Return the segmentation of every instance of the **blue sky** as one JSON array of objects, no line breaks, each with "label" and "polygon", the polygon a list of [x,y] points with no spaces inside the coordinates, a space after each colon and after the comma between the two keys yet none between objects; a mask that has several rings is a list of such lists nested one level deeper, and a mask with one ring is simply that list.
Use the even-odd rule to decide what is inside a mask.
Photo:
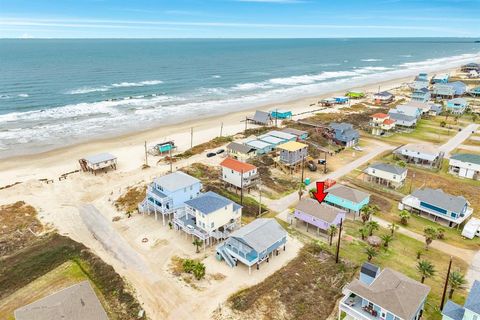
[{"label": "blue sky", "polygon": [[480,37],[480,0],[299,0],[98,0],[0,0],[0,38],[218,38],[258,38],[379,37]]}]

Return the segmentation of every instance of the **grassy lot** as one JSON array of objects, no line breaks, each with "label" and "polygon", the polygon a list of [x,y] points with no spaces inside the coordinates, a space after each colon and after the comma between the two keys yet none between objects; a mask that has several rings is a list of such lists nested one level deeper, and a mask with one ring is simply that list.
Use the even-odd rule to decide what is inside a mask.
[{"label": "grassy lot", "polygon": [[342,295],[341,289],[352,278],[357,266],[347,262],[335,264],[333,256],[319,244],[310,243],[300,250],[299,255],[282,268],[259,284],[240,291],[232,295],[228,300],[229,305],[238,315],[240,319],[248,318],[263,319],[326,319],[334,309],[337,301]]},{"label": "grassy lot", "polygon": [[[387,250],[380,249],[377,257],[373,258],[372,262],[382,267],[389,267],[405,274],[413,279],[420,280],[420,276],[416,270],[417,258],[416,260],[417,252],[422,251],[421,259],[426,259],[433,263],[437,272],[434,277],[424,282],[432,288],[427,300],[425,318],[431,320],[442,319],[438,310],[449,260],[449,257],[443,253],[434,249],[424,250],[424,243],[398,233],[396,233],[393,240]],[[347,221],[345,228],[345,238],[342,243],[341,250],[341,257],[361,265],[368,258],[364,252],[367,245],[362,241],[358,239],[362,238],[358,230],[361,226],[361,222]],[[465,274],[468,267],[464,260],[455,259],[453,265],[453,270],[460,270]],[[454,300],[458,303],[463,303],[465,296],[465,292],[458,292],[454,293]],[[374,234],[379,235],[390,233],[390,231],[381,229]]]},{"label": "grassy lot", "polygon": [[[68,261],[26,285],[0,301],[0,319],[14,319],[13,314],[14,310],[49,295],[82,281],[89,280],[87,276],[79,265],[73,261]],[[104,305],[106,304],[102,295],[97,288],[97,294]]]},{"label": "grassy lot", "polygon": [[130,213],[137,210],[138,204],[142,202],[146,195],[146,186],[145,185],[141,186],[135,186],[128,188],[126,192],[119,197],[114,203],[117,210],[123,212]]},{"label": "grassy lot", "polygon": [[111,319],[136,319],[141,307],[120,275],[109,265],[104,262],[83,245],[54,232],[45,233],[41,224],[36,217],[37,213],[35,209],[22,202],[0,207],[0,222],[5,232],[0,233],[0,243],[3,250],[0,253],[0,319],[12,317],[13,311],[21,305],[31,302],[58,289],[68,286],[82,279],[88,278],[99,295],[108,314]]}]

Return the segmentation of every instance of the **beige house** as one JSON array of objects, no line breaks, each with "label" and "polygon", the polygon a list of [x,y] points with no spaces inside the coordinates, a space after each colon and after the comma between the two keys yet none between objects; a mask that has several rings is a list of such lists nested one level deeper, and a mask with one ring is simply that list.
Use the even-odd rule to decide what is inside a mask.
[{"label": "beige house", "polygon": [[408,169],[399,166],[383,163],[378,163],[370,166],[364,170],[365,176],[367,181],[379,184],[387,187],[396,189],[404,185],[407,175]]}]

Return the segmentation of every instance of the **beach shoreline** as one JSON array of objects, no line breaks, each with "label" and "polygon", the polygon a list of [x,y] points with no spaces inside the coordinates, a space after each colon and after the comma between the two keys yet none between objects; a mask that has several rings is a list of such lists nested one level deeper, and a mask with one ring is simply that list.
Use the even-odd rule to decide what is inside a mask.
[{"label": "beach shoreline", "polygon": [[[252,115],[255,110],[270,110],[274,108],[284,108],[301,115],[293,118],[296,119],[308,116],[308,113],[319,108],[318,101],[327,97],[345,94],[345,90],[325,93],[311,97],[297,99],[280,103],[268,104],[261,107],[255,107],[235,112],[189,120],[174,124],[162,126],[142,131],[132,132],[105,139],[96,139],[66,146],[43,152],[16,156],[0,159],[0,186],[30,179],[42,179],[54,177],[78,168],[78,159],[95,153],[108,152],[117,156],[120,170],[127,171],[140,167],[145,161],[144,143],[147,142],[148,147],[164,141],[174,140],[179,151],[185,151],[190,147],[192,127],[193,129],[193,146],[210,140],[220,135],[220,127],[223,122],[223,135],[234,135],[244,130],[246,124],[242,121],[248,115]],[[408,76],[351,88],[369,93],[396,88],[412,80],[412,76]],[[455,69],[450,68],[436,72],[450,72]],[[336,108],[329,108],[325,111],[337,112]]]}]

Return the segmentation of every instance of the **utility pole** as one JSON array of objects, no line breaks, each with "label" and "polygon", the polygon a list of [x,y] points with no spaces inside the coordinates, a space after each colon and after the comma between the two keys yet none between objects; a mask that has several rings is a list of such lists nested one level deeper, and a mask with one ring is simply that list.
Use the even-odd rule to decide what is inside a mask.
[{"label": "utility pole", "polygon": [[223,121],[221,124],[220,135],[220,137],[222,137],[223,131]]},{"label": "utility pole", "polygon": [[245,117],[245,133],[247,131],[247,127],[248,119],[249,118]]},{"label": "utility pole", "polygon": [[443,309],[446,293],[448,285],[452,263],[452,257],[450,257],[449,265],[448,267],[447,276],[445,280],[444,288],[443,290],[442,297],[440,305],[440,310],[442,311]]},{"label": "utility pole", "polygon": [[191,148],[193,148],[193,127],[191,127]]},{"label": "utility pole", "polygon": [[170,172],[171,174],[173,171],[173,166],[172,162],[173,164],[172,153],[172,148],[170,148],[169,152]]},{"label": "utility pole", "polygon": [[325,152],[324,163],[324,174],[327,173],[327,152]]},{"label": "utility pole", "polygon": [[242,206],[243,204],[243,168],[241,171],[241,195],[240,200]]},{"label": "utility pole", "polygon": [[412,178],[411,180],[409,193],[413,192],[412,191],[413,184],[415,176],[415,172],[412,173]]},{"label": "utility pole", "polygon": [[148,159],[147,146],[147,142],[146,140],[144,144],[145,154],[145,166],[148,166]]},{"label": "utility pole", "polygon": [[339,261],[339,253],[340,247],[341,237],[343,226],[343,219],[341,219],[339,227],[339,232],[337,244],[336,253],[336,263],[340,262]]},{"label": "utility pole", "polygon": [[259,191],[259,211],[258,216],[260,216],[262,212],[262,204],[261,206],[262,200],[261,190],[261,186],[259,183],[259,189],[258,187]]},{"label": "utility pole", "polygon": [[299,186],[299,201],[300,201],[303,194],[304,172],[304,165],[305,157],[302,157],[302,163],[301,174],[301,178]]},{"label": "utility pole", "polygon": [[278,127],[277,123],[278,115],[278,107],[275,112],[275,127]]}]

